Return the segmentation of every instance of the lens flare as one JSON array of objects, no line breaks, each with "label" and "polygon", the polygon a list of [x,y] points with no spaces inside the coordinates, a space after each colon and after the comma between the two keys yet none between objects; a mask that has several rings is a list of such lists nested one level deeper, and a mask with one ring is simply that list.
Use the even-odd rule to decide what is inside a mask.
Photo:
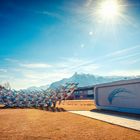
[{"label": "lens flare", "polygon": [[104,19],[112,19],[117,17],[119,13],[119,9],[120,11],[119,6],[119,5],[117,1],[118,0],[107,0],[103,2],[102,2],[99,7],[98,13],[100,16],[101,17]]}]

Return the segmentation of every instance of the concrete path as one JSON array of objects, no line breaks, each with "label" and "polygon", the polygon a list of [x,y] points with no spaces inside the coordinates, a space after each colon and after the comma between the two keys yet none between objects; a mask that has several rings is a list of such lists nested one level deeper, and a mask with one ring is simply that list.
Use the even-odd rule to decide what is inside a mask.
[{"label": "concrete path", "polygon": [[109,112],[109,113],[105,111],[106,112],[94,111],[69,111],[69,112],[80,115],[88,117],[99,120],[113,124],[114,124],[125,127],[130,128],[135,130],[139,130],[140,132],[140,116],[136,115],[137,116],[129,115],[131,116],[127,115],[122,115],[121,113],[121,116],[118,112],[118,114],[113,112],[114,113]]}]

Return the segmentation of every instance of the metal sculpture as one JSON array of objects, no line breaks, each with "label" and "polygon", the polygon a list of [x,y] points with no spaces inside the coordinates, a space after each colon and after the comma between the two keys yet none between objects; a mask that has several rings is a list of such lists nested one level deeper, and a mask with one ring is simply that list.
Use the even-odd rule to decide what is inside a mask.
[{"label": "metal sculpture", "polygon": [[77,87],[78,85],[78,83],[66,83],[65,85],[58,88],[58,89],[36,90],[32,91],[20,90],[19,91],[7,89],[5,87],[1,86],[0,87],[0,104],[3,104],[6,108],[8,107],[12,108],[17,107],[43,107],[41,108],[47,107],[45,108],[51,107],[55,108],[56,106],[57,101],[59,101],[59,105],[63,99],[64,100],[65,100],[69,98]]}]

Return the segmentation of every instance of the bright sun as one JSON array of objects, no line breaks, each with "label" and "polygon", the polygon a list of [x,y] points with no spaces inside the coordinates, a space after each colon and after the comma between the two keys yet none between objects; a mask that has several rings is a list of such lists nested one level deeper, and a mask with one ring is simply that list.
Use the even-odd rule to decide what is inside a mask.
[{"label": "bright sun", "polygon": [[98,13],[103,19],[112,19],[116,18],[119,13],[119,6],[117,0],[108,0],[104,1],[103,3],[101,3],[99,8]]}]

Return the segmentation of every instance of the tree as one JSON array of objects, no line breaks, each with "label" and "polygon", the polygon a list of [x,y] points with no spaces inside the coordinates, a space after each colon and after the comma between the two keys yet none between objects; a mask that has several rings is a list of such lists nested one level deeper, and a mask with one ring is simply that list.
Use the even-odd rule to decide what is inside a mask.
[{"label": "tree", "polygon": [[3,84],[4,87],[9,90],[11,89],[10,83],[8,82],[7,82]]}]

